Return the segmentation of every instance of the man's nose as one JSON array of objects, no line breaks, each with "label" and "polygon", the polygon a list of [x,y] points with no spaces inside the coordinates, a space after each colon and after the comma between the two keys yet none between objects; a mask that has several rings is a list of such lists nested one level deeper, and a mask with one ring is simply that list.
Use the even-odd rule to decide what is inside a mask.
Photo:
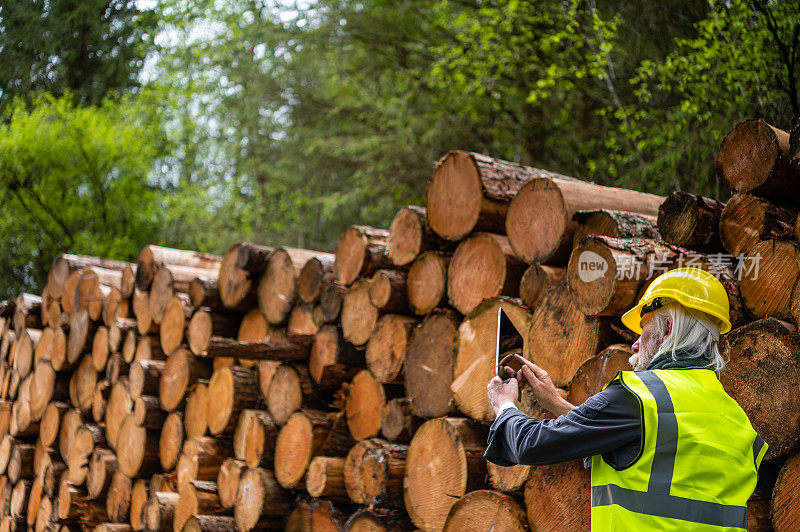
[{"label": "man's nose", "polygon": [[638,353],[641,339],[641,335],[631,346],[634,353]]}]

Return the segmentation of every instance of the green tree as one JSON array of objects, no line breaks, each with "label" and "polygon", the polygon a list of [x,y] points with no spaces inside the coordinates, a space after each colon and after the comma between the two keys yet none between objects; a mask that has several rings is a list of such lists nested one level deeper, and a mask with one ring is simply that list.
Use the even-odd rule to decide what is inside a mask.
[{"label": "green tree", "polygon": [[164,217],[158,203],[158,184],[149,180],[155,161],[164,154],[165,143],[153,121],[153,113],[131,98],[90,107],[77,107],[69,96],[58,98],[38,97],[31,108],[19,100],[8,109],[6,120],[0,124],[0,280],[0,293],[9,294],[23,290],[40,290],[53,256],[61,252],[88,254],[128,260],[135,258],[144,244],[156,241]]}]

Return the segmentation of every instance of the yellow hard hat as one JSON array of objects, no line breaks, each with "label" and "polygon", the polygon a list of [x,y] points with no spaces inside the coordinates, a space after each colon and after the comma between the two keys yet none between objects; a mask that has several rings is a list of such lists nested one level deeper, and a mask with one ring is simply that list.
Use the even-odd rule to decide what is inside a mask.
[{"label": "yellow hard hat", "polygon": [[623,324],[638,334],[642,334],[641,318],[645,313],[654,310],[666,303],[664,299],[673,300],[686,307],[701,311],[717,319],[722,323],[720,334],[727,333],[731,328],[729,313],[729,302],[727,293],[721,282],[712,274],[699,268],[688,267],[671,270],[661,275],[652,282],[636,306],[624,314],[621,319]]}]

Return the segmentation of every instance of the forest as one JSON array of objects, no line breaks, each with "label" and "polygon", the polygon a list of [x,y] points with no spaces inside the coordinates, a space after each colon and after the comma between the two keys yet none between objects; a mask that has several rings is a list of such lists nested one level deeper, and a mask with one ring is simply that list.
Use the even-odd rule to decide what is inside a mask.
[{"label": "forest", "polygon": [[331,251],[342,229],[354,222],[385,228],[402,205],[421,203],[435,162],[452,149],[466,149],[603,184],[662,194],[679,189],[725,201],[728,194],[714,176],[714,158],[723,136],[742,120],[757,117],[786,130],[800,112],[800,0],[616,2],[604,0],[302,0],[83,0],[5,0],[0,7],[0,296],[39,290],[54,257],[63,251],[134,261],[145,243],[223,254],[235,242],[247,241]]}]

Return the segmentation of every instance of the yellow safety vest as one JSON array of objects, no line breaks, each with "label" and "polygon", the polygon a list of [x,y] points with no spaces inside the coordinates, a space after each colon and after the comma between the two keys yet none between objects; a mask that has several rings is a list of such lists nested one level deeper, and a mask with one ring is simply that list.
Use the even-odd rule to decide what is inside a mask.
[{"label": "yellow safety vest", "polygon": [[608,385],[622,385],[639,400],[642,428],[640,453],[631,465],[619,469],[607,462],[601,455],[593,456],[591,469],[592,531],[746,531],[746,504],[756,485],[758,468],[768,447],[754,430],[744,411],[724,390],[715,373],[708,369],[620,371]]}]

